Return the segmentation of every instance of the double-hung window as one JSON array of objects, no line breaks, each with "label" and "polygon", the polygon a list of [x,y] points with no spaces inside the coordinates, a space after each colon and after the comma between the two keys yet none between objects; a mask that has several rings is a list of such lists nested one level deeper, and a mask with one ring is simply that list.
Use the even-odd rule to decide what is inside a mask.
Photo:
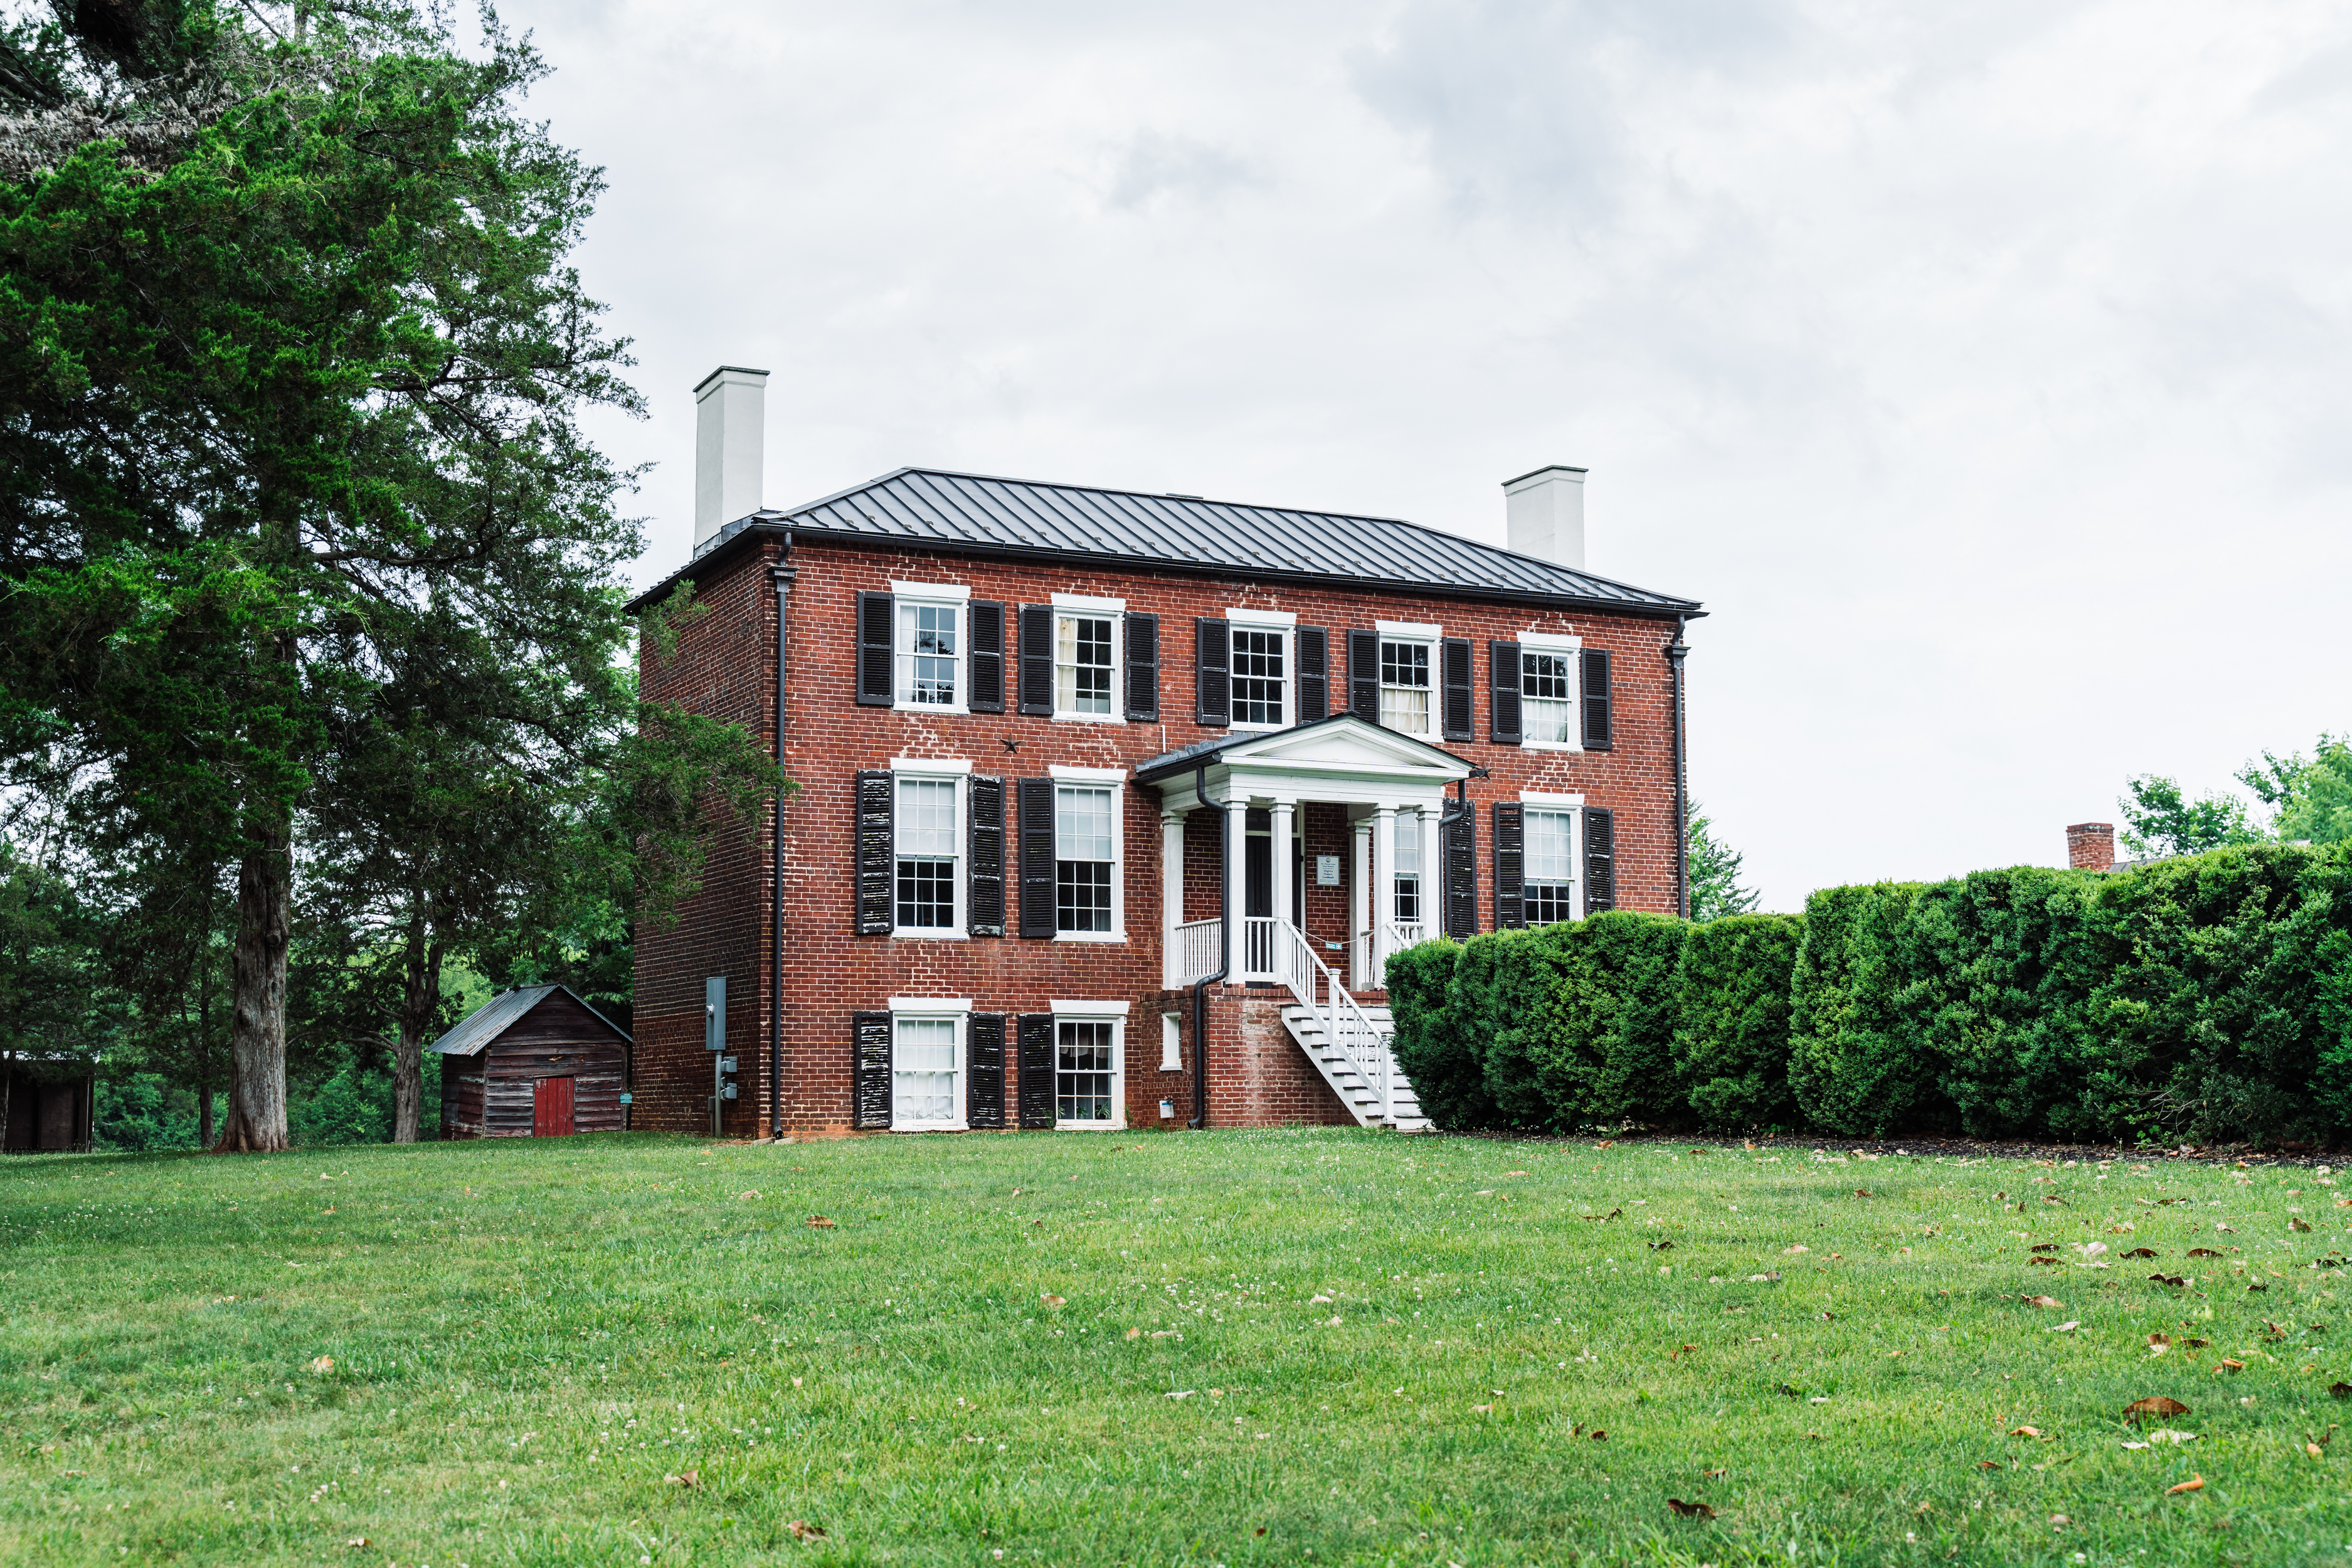
[{"label": "double-hung window", "polygon": [[1531,632],[1523,633],[1520,644],[1523,743],[1537,747],[1581,748],[1577,713],[1578,662],[1580,639],[1573,636]]},{"label": "double-hung window", "polygon": [[968,710],[964,665],[966,628],[964,623],[969,590],[960,586],[893,583],[895,696],[898,707],[960,712]]},{"label": "double-hung window", "polygon": [[1108,784],[1061,783],[1055,788],[1056,931],[1081,934],[1112,933],[1116,928],[1115,889],[1117,786]]},{"label": "double-hung window", "polygon": [[1438,627],[1402,626],[1383,622],[1380,626],[1380,723],[1384,727],[1402,733],[1425,736],[1433,733],[1432,707],[1434,654]]},{"label": "double-hung window", "polygon": [[1125,1125],[1123,1043],[1125,1004],[1056,1001],[1052,1004],[1055,1018],[1055,1110],[1057,1128],[1116,1129]]},{"label": "double-hung window", "polygon": [[948,763],[905,758],[895,760],[892,773],[893,893],[893,933],[901,936],[963,937],[964,933],[965,783],[969,763]]},{"label": "double-hung window", "polygon": [[1574,873],[1576,814],[1573,809],[1549,809],[1529,806],[1525,813],[1525,847],[1523,894],[1524,922],[1529,927],[1548,925],[1577,918]]},{"label": "double-hung window", "polygon": [[891,1126],[894,1131],[961,1130],[966,1125],[964,1086],[964,1032],[968,1003],[929,1003],[919,999],[894,999],[892,1005]]},{"label": "double-hung window", "polygon": [[1053,715],[1058,719],[1117,722],[1124,720],[1119,681],[1125,617],[1125,600],[1055,593],[1052,605]]},{"label": "double-hung window", "polygon": [[1400,925],[1422,921],[1423,837],[1420,817],[1415,814],[1401,812],[1394,816],[1393,870],[1396,919]]},{"label": "double-hung window", "polygon": [[1237,726],[1281,727],[1286,722],[1288,660],[1287,650],[1288,633],[1285,629],[1241,625],[1232,627],[1232,722]]}]

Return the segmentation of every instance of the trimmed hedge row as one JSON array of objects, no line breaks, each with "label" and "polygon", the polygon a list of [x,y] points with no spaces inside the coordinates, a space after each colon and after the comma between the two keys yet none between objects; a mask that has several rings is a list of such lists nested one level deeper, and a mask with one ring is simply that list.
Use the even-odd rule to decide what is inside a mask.
[{"label": "trimmed hedge row", "polygon": [[2339,1141],[2352,1133],[2352,848],[2265,845],[2227,849],[2109,875],[2015,867],[1932,884],[1882,884],[1822,889],[1801,916],[1745,915],[1698,924],[1619,910],[1570,924],[1423,944],[1391,962],[1397,1057],[1439,1126],[1566,1129],[1628,1121],[1720,1130],[1809,1128],[1854,1137],[1915,1131],[2110,1142]]}]

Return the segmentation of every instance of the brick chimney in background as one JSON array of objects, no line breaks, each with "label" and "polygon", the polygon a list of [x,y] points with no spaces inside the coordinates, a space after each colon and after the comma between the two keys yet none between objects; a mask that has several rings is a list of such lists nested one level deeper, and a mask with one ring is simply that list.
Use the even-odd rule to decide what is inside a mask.
[{"label": "brick chimney in background", "polygon": [[2070,865],[2073,868],[2105,871],[2113,868],[2116,858],[2113,824],[2099,822],[2089,822],[2068,826],[2066,832]]}]

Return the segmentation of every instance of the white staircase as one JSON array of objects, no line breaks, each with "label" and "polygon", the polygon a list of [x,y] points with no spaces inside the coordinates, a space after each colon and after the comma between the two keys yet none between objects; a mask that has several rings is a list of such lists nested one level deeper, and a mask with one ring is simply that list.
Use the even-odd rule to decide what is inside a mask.
[{"label": "white staircase", "polygon": [[1339,1013],[1339,1039],[1333,1039],[1328,1026],[1333,1010],[1296,1004],[1284,1007],[1282,1016],[1286,1028],[1359,1123],[1412,1132],[1430,1127],[1411,1085],[1389,1049],[1393,1020],[1387,1006],[1364,1005]]}]

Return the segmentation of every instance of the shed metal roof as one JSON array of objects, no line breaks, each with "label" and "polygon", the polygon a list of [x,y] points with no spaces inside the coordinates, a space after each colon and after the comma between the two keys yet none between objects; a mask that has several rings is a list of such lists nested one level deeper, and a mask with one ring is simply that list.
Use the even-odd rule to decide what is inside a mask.
[{"label": "shed metal roof", "polygon": [[[698,561],[742,535],[771,531],[909,547],[1019,556],[1082,556],[1138,565],[1262,577],[1337,580],[1381,586],[1668,616],[1701,616],[1699,602],[1640,588],[1404,521],[908,468],[786,511],[764,510],[728,525],[697,550]],[[666,593],[689,565],[638,597],[633,609]]]},{"label": "shed metal roof", "polygon": [[478,1052],[551,994],[561,990],[625,1042],[632,1037],[569,989],[560,984],[513,989],[498,994],[454,1026],[429,1047],[436,1052],[448,1055],[472,1055]]}]

